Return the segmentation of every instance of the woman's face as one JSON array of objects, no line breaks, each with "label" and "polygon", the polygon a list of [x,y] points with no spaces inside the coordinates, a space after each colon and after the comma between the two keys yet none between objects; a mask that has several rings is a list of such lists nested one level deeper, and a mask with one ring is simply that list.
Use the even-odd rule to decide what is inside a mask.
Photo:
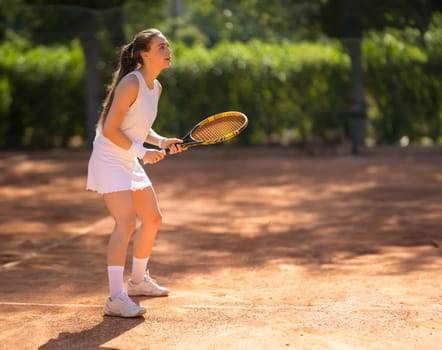
[{"label": "woman's face", "polygon": [[148,65],[156,67],[159,69],[169,68],[171,64],[171,50],[168,42],[166,38],[162,35],[156,35],[152,40],[150,46],[150,50],[143,53],[143,57]]}]

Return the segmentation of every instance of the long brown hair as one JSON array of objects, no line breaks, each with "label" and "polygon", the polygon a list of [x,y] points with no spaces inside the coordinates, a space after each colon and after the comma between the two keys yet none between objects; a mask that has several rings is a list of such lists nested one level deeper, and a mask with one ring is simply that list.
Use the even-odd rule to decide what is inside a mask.
[{"label": "long brown hair", "polygon": [[114,73],[111,85],[109,85],[107,95],[102,105],[102,109],[98,123],[98,127],[103,127],[105,121],[113,100],[117,84],[119,83],[124,76],[143,65],[143,61],[141,55],[141,51],[149,51],[151,42],[153,38],[162,34],[158,29],[150,28],[151,29],[146,29],[136,34],[132,42],[123,46],[120,51],[120,57],[117,69]]}]

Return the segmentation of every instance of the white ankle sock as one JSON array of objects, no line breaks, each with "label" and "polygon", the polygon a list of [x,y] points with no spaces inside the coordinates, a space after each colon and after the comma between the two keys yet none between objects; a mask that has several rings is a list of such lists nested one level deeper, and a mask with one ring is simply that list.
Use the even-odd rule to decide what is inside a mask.
[{"label": "white ankle sock", "polygon": [[111,300],[117,298],[120,293],[124,291],[124,283],[123,279],[124,271],[124,266],[109,266],[107,267],[108,273],[109,286],[110,292],[110,296]]},{"label": "white ankle sock", "polygon": [[133,257],[132,265],[131,280],[136,284],[142,281],[143,281],[147,266],[149,258],[149,257],[141,259],[139,259],[135,257]]}]

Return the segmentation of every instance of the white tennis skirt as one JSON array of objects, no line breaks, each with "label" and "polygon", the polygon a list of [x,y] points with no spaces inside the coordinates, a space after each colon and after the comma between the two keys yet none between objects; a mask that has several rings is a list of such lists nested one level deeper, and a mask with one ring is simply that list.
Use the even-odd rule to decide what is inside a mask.
[{"label": "white tennis skirt", "polygon": [[88,169],[87,182],[86,189],[98,192],[100,194],[129,190],[134,191],[143,189],[152,185],[152,184],[144,169],[141,165],[136,157],[129,157],[128,152],[118,148],[114,145],[109,148],[108,145],[95,144],[89,160]]}]

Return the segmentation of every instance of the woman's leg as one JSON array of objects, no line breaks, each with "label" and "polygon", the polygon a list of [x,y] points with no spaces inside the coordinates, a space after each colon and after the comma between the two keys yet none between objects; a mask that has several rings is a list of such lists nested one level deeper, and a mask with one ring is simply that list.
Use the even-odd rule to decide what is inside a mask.
[{"label": "woman's leg", "polygon": [[148,260],[152,250],[158,230],[162,221],[162,217],[155,192],[152,186],[141,190],[133,192],[134,203],[136,212],[141,224],[135,237],[133,251],[133,261],[131,277],[128,284],[128,295],[166,296],[169,293],[168,289],[160,286],[150,278],[149,273],[145,274]]},{"label": "woman's leg", "polygon": [[110,293],[110,297],[114,298],[120,294],[124,289],[123,278],[124,272],[124,268],[128,246],[131,236],[135,229],[136,225],[136,214],[131,191],[120,191],[102,195],[109,212],[115,221],[115,225],[109,240],[107,254],[107,261]]},{"label": "woman's leg", "polygon": [[136,226],[136,215],[131,191],[121,191],[103,195],[104,200],[109,211],[115,221],[115,226],[109,240],[107,255],[108,273],[109,281],[110,295],[107,299],[104,309],[104,314],[113,316],[128,317],[135,317],[144,314],[147,310],[143,307],[138,305],[131,300],[124,289],[124,268],[128,245],[132,234]]},{"label": "woman's leg", "polygon": [[115,226],[110,238],[108,247],[107,262],[109,266],[117,265],[120,266],[124,266],[125,262],[128,245],[132,234],[134,232],[136,225],[136,214],[131,191],[121,191],[104,194],[103,197],[108,210],[115,221]]},{"label": "woman's leg", "polygon": [[133,254],[135,258],[142,259],[148,258],[150,256],[155,240],[157,233],[162,221],[162,217],[154,188],[150,186],[144,189],[132,192],[134,206],[136,214],[142,223],[139,228],[134,241]]}]

